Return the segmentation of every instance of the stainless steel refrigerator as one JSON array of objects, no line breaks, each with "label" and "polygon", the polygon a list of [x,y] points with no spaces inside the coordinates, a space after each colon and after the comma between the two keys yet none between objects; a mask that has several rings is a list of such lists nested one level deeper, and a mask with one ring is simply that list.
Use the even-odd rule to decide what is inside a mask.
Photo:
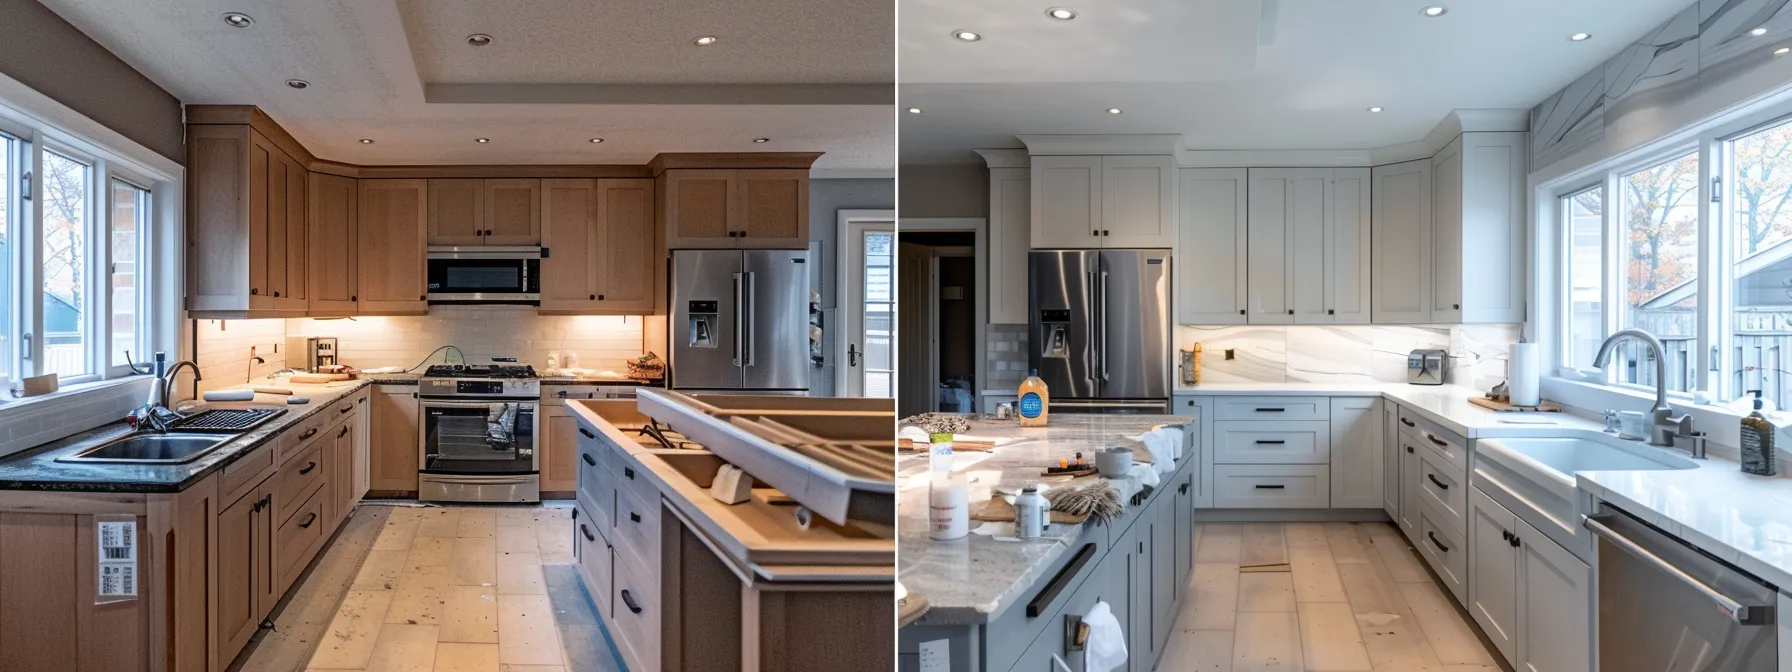
[{"label": "stainless steel refrigerator", "polygon": [[674,250],[672,264],[669,383],[673,389],[705,391],[750,391],[764,393],[807,394],[809,386],[809,344],[808,327],[809,279],[807,251],[789,250]]},{"label": "stainless steel refrigerator", "polygon": [[1035,250],[1029,255],[1030,365],[1048,386],[1053,410],[1092,412],[1165,412],[1170,391],[1170,311],[1171,251],[1151,248],[1146,250]]}]

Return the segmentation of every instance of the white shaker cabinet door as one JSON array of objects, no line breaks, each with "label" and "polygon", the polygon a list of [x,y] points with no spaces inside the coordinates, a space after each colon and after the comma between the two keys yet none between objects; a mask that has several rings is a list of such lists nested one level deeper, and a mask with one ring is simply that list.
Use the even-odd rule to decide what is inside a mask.
[{"label": "white shaker cabinet door", "polygon": [[1368,324],[1371,320],[1371,299],[1370,170],[1366,168],[1333,168],[1327,199],[1328,211],[1326,261],[1326,322],[1340,324]]},{"label": "white shaker cabinet door", "polygon": [[988,271],[989,283],[987,303],[990,324],[1027,324],[1028,288],[1028,254],[1030,250],[1030,171],[1026,168],[991,168],[990,172],[990,202]]},{"label": "white shaker cabinet door", "polygon": [[1175,291],[1177,324],[1221,325],[1246,323],[1247,193],[1245,169],[1183,169],[1178,172],[1179,225],[1173,270],[1177,278]]},{"label": "white shaker cabinet door", "polygon": [[1168,249],[1176,244],[1176,169],[1173,157],[1168,155],[1144,155],[1140,156],[1101,156],[1101,248],[1149,248]]},{"label": "white shaker cabinet door", "polygon": [[1036,249],[1089,248],[1102,248],[1102,156],[1033,156],[1031,160],[1031,246]]},{"label": "white shaker cabinet door", "polygon": [[1292,324],[1295,310],[1291,304],[1292,290],[1289,284],[1289,266],[1295,262],[1290,253],[1290,236],[1294,235],[1295,213],[1291,202],[1296,188],[1295,169],[1250,169],[1249,173],[1247,255],[1247,317],[1250,324]]},{"label": "white shaker cabinet door", "polygon": [[1383,434],[1386,419],[1382,411],[1383,400],[1373,397],[1337,397],[1331,399],[1331,471],[1331,508],[1371,509],[1383,506],[1385,482],[1383,464],[1385,445]]},{"label": "white shaker cabinet door", "polygon": [[1463,289],[1463,169],[1462,139],[1459,137],[1432,159],[1432,207],[1433,215],[1431,244],[1432,296],[1430,304],[1430,318],[1435,323],[1456,323],[1461,321]]},{"label": "white shaker cabinet door", "polygon": [[1432,187],[1431,160],[1422,159],[1372,168],[1371,220],[1372,236],[1372,307],[1374,323],[1421,324],[1430,322],[1432,263],[1431,259]]},{"label": "white shaker cabinet door", "polygon": [[1503,657],[1511,662],[1516,654],[1518,607],[1518,548],[1513,545],[1511,534],[1516,530],[1517,520],[1512,513],[1474,487],[1469,490],[1468,571],[1468,611]]},{"label": "white shaker cabinet door", "polygon": [[1519,613],[1516,669],[1538,672],[1590,672],[1592,668],[1593,575],[1589,566],[1521,519],[1514,530],[1519,540],[1518,603]]}]

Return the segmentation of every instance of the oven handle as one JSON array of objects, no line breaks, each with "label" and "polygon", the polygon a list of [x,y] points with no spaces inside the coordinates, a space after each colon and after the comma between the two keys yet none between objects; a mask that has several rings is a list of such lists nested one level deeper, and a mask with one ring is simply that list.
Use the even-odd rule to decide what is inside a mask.
[{"label": "oven handle", "polygon": [[1599,537],[1636,558],[1691,587],[1712,601],[1734,622],[1741,625],[1765,625],[1772,608],[1751,606],[1746,606],[1698,580],[1614,530],[1601,523],[1599,519],[1605,516],[1588,516],[1582,525]]},{"label": "oven handle", "polygon": [[513,400],[501,400],[458,402],[427,399],[421,402],[421,408],[488,408],[493,405],[502,404],[514,404],[520,409],[536,410],[539,405],[538,400],[525,401]]}]

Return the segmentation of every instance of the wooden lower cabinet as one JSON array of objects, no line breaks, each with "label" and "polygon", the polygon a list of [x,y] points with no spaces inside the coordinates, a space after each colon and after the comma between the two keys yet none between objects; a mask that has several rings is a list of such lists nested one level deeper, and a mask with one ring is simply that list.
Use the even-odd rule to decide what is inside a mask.
[{"label": "wooden lower cabinet", "polygon": [[539,487],[543,499],[572,499],[578,487],[579,434],[577,422],[562,403],[545,403],[540,407],[545,440],[540,456],[540,478]]},{"label": "wooden lower cabinet", "polygon": [[213,633],[218,663],[228,663],[257,631],[264,615],[277,599],[276,585],[278,581],[274,559],[274,493],[270,477],[218,513],[215,526],[216,558],[212,579],[214,595],[212,613]]},{"label": "wooden lower cabinet", "polygon": [[332,504],[329,517],[331,528],[343,521],[353,509],[359,495],[355,486],[355,474],[356,446],[362,434],[360,427],[365,421],[358,413],[345,419],[328,434],[327,462],[330,466],[327,491]]},{"label": "wooden lower cabinet", "polygon": [[419,487],[418,474],[420,455],[419,420],[420,416],[416,385],[379,385],[371,396],[372,413],[370,447],[370,490],[385,495],[415,495]]}]

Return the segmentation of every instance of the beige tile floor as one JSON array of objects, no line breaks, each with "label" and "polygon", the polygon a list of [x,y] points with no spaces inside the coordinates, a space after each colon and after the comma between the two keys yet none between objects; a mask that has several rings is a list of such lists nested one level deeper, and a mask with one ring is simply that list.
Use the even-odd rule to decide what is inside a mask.
[{"label": "beige tile floor", "polygon": [[[457,507],[423,508],[364,505],[326,553],[364,554],[357,569],[348,561],[337,561],[338,583],[346,583],[333,614],[318,620],[311,636],[286,634],[288,640],[315,642],[307,662],[296,646],[260,645],[239,663],[242,669],[388,672],[569,672],[616,669],[573,570],[571,508],[561,507]],[[332,582],[324,571],[334,559],[326,557],[295,591],[295,602]],[[287,630],[303,630],[307,624],[294,622]]]},{"label": "beige tile floor", "polygon": [[[1498,672],[1497,657],[1478,636],[1469,618],[1433,579],[1396,528],[1386,523],[1268,523],[1264,524],[1202,524],[1188,595],[1158,669],[1187,672]],[[1288,572],[1240,573],[1240,565],[1288,563]]]}]

